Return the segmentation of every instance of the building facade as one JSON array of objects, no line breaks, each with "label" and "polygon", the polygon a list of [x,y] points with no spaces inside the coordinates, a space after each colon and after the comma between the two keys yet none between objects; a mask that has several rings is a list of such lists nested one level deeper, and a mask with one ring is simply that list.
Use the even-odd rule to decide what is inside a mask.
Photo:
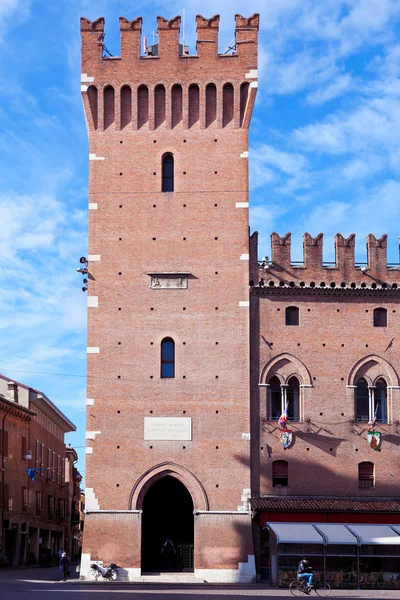
[{"label": "building facade", "polygon": [[[253,279],[251,283],[252,345],[252,507],[256,514],[255,533],[259,535],[259,574],[279,585],[287,585],[292,578],[302,554],[311,554],[314,567],[337,587],[400,587],[396,566],[400,555],[400,528],[390,528],[400,524],[400,503],[397,498],[397,482],[400,475],[399,426],[400,419],[399,348],[395,341],[400,331],[399,310],[399,265],[387,266],[387,235],[377,239],[371,234],[366,238],[368,263],[355,264],[355,236],[335,236],[335,263],[323,263],[323,235],[312,238],[307,232],[303,238],[304,255],[301,263],[292,262],[290,233],[283,237],[273,233],[271,259],[257,263],[256,234],[252,238]],[[288,420],[284,427],[278,423],[287,406]],[[285,448],[288,432],[292,439],[289,446]],[[316,533],[312,523],[324,530]],[[296,527],[300,527],[300,539],[296,538]]]},{"label": "building facade", "polygon": [[218,55],[218,18],[197,17],[197,55],[191,55],[179,44],[180,16],[168,21],[158,16],[158,42],[145,57],[140,55],[142,19],[120,19],[121,58],[102,58],[103,19],[92,22],[82,18],[82,93],[90,143],[89,248],[88,374],[86,515],[82,570],[84,576],[92,559],[118,562],[132,578],[146,572],[181,568],[212,581],[253,580],[255,572],[251,522],[248,501],[250,495],[249,388],[249,346],[248,129],[257,86],[257,55],[258,15],[246,18],[236,15],[236,54]]},{"label": "building facade", "polygon": [[[4,375],[0,375],[0,451],[2,462],[0,505],[2,510],[1,549],[0,554],[2,562],[13,566],[45,562],[57,553],[65,544],[65,532],[71,528],[68,518],[68,507],[70,502],[65,484],[65,465],[66,451],[64,441],[64,433],[75,430],[75,426],[44,394],[25,385],[11,380]],[[37,470],[32,472],[30,477],[26,469]]]},{"label": "building facade", "polygon": [[[197,578],[217,582],[249,582],[259,577],[283,586],[289,582],[302,552],[313,554],[316,568],[338,586],[396,585],[395,564],[400,537],[396,483],[398,476],[399,376],[397,339],[399,270],[386,263],[386,238],[367,238],[368,264],[358,266],[354,259],[354,237],[335,236],[336,262],[326,265],[322,258],[322,236],[304,235],[304,258],[301,264],[291,262],[289,235],[272,234],[272,260],[258,261],[257,235],[248,233],[248,131],[257,88],[257,54],[258,14],[246,19],[236,14],[235,53],[218,55],[218,15],[209,20],[197,15],[197,55],[179,43],[180,19],[158,19],[158,42],[141,52],[142,20],[120,19],[121,57],[105,57],[103,52],[104,20],[82,20],[82,94],[89,138],[89,254],[86,263],[88,294],[88,353],[86,518],[81,573],[85,577],[93,560],[117,563],[132,580],[148,572],[191,571]],[[384,553],[391,561],[385,572],[382,560]]]}]

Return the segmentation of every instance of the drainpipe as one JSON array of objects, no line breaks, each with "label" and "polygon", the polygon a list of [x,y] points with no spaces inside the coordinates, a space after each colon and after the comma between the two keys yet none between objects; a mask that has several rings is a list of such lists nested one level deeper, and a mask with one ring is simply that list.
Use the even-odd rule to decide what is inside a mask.
[{"label": "drainpipe", "polygon": [[2,430],[1,465],[1,475],[2,473],[1,482],[1,497],[2,501],[1,522],[1,553],[4,557],[5,547],[5,532],[4,528],[5,512],[5,483],[4,479],[5,475],[5,422],[6,418],[11,410],[11,407],[9,407],[3,416],[2,421]]}]

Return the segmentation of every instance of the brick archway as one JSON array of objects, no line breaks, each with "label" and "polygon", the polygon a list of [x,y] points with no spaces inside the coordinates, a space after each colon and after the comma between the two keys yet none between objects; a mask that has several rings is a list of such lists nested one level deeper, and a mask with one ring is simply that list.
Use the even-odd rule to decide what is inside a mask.
[{"label": "brick archway", "polygon": [[169,476],[178,479],[187,489],[191,495],[193,500],[194,510],[209,510],[209,501],[205,490],[199,479],[190,471],[180,465],[170,462],[165,462],[153,467],[143,474],[135,483],[130,493],[128,510],[142,510],[144,498],[147,492],[154,483],[160,479]]},{"label": "brick archway", "polygon": [[302,361],[290,354],[286,353],[282,353],[274,357],[265,365],[261,371],[260,379],[260,383],[267,383],[272,376],[276,376],[280,379],[282,383],[286,383],[293,376],[297,377],[302,385],[312,386],[312,378],[307,368]]},{"label": "brick archway", "polygon": [[359,378],[365,378],[372,385],[374,385],[377,379],[383,377],[389,386],[399,386],[399,378],[397,372],[391,364],[381,357],[374,355],[368,355],[355,364],[349,373],[347,385],[354,386]]}]

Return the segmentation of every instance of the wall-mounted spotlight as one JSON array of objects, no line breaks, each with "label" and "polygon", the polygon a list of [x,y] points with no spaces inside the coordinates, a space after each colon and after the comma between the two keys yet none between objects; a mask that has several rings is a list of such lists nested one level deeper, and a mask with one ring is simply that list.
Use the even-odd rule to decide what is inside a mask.
[{"label": "wall-mounted spotlight", "polygon": [[83,264],[87,265],[88,263],[88,261],[86,257],[80,257],[79,261],[82,265]]}]

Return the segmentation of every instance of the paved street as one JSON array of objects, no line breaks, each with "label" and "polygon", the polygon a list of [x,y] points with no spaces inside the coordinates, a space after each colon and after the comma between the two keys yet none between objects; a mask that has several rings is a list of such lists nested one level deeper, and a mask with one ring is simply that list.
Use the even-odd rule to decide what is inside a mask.
[{"label": "paved street", "polygon": [[[275,599],[292,597],[288,590],[272,590],[260,585],[252,585],[230,586],[214,585],[154,584],[79,582],[73,565],[72,570],[73,579],[66,582],[60,581],[60,571],[56,568],[44,569],[34,568],[30,569],[0,570],[0,594],[1,600],[18,600],[29,597],[30,600],[106,600],[127,600],[127,596],[133,600],[190,600],[196,596],[196,600],[215,600],[222,595],[225,600],[238,600],[238,597],[266,597],[271,600]],[[400,595],[399,590],[338,591],[333,590],[329,598],[351,599],[362,598],[377,598],[398,599]],[[318,598],[313,593],[311,598]]]}]

